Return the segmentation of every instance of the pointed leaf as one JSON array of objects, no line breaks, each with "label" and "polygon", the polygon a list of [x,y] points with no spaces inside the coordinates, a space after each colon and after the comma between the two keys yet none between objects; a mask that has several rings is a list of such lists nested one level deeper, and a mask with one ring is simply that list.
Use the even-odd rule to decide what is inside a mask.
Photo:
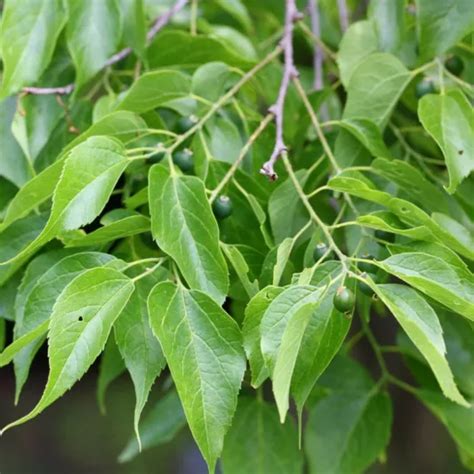
[{"label": "pointed leaf", "polygon": [[157,285],[150,294],[148,304],[152,328],[162,347],[185,412],[191,431],[209,467],[210,472],[214,471],[216,461],[222,450],[224,437],[229,427],[237,405],[237,397],[245,370],[245,357],[242,347],[242,338],[238,326],[229,316],[212,298],[197,290],[187,290],[168,281]]}]

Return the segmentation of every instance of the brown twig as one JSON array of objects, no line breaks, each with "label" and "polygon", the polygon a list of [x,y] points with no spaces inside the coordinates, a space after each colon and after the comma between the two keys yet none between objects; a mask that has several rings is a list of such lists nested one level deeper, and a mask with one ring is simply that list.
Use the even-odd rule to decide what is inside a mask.
[{"label": "brown twig", "polygon": [[298,77],[298,72],[294,64],[293,51],[293,34],[294,22],[302,18],[301,14],[296,7],[295,0],[286,0],[285,23],[283,37],[280,44],[284,54],[284,66],[283,77],[281,82],[277,99],[275,103],[269,108],[269,112],[274,116],[276,127],[276,138],[275,145],[269,160],[263,164],[260,172],[268,177],[272,182],[278,178],[274,168],[275,163],[282,154],[287,151],[283,136],[283,131],[284,105],[286,96],[291,79]]},{"label": "brown twig", "polygon": [[[150,43],[151,41],[164,26],[169,22],[171,18],[187,4],[188,0],[177,0],[173,6],[162,15],[157,18],[147,34],[147,42]],[[26,93],[37,95],[49,95],[53,94],[62,95],[69,95],[75,88],[74,82],[65,86],[44,88],[40,87],[25,87],[21,90]],[[109,67],[119,62],[131,54],[133,48],[126,47],[109,58],[104,65],[104,67]]]}]

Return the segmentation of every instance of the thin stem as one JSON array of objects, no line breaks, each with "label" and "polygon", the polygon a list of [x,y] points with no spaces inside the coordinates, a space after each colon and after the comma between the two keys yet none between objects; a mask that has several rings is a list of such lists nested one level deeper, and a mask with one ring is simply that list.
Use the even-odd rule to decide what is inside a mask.
[{"label": "thin stem", "polygon": [[299,24],[298,22],[298,27],[312,40],[310,41],[316,42],[324,51],[328,57],[335,61],[337,57],[337,54],[328,46],[317,36],[315,36],[313,32],[311,30],[304,22],[300,22]]},{"label": "thin stem", "polygon": [[411,394],[416,395],[417,393],[417,389],[409,384],[401,380],[390,374],[389,374],[387,378],[387,381],[392,384],[395,385]]},{"label": "thin stem", "polygon": [[283,153],[282,158],[284,164],[289,176],[292,181],[296,191],[307,210],[311,218],[321,229],[326,237],[329,245],[334,251],[340,260],[342,265],[346,272],[348,271],[346,260],[347,258],[338,247],[325,223],[321,220],[311,205],[299,182],[289,161],[286,153]]},{"label": "thin stem", "polygon": [[157,264],[152,267],[149,268],[142,273],[133,278],[132,279],[133,282],[135,282],[149,275],[158,269],[163,263],[165,259],[161,259]]},{"label": "thin stem", "polygon": [[341,30],[343,33],[348,29],[349,25],[349,15],[346,0],[337,0],[339,16],[339,19]]},{"label": "thin stem", "polygon": [[360,330],[345,343],[344,349],[345,353],[349,353],[358,342],[363,338],[365,334],[363,330]]},{"label": "thin stem", "polygon": [[274,116],[276,128],[276,138],[274,147],[269,160],[264,163],[260,171],[261,174],[265,175],[272,181],[276,180],[278,177],[274,169],[274,166],[279,157],[287,150],[283,135],[284,107],[286,96],[291,79],[298,75],[294,62],[293,53],[293,36],[294,22],[301,18],[301,14],[297,11],[295,0],[286,0],[285,21],[284,33],[280,44],[284,53],[284,70],[276,102],[271,106],[269,110]]},{"label": "thin stem", "polygon": [[[324,53],[320,44],[315,41],[313,56],[313,71],[314,75],[313,80],[313,88],[316,90],[320,90],[324,88],[323,75],[323,67]],[[320,38],[320,16],[318,0],[308,0],[308,9],[310,17],[311,29],[314,36]]]},{"label": "thin stem", "polygon": [[324,150],[330,161],[332,166],[338,174],[341,170],[330,147],[322,130],[321,125],[317,116],[313,109],[306,93],[298,77],[294,77],[293,81],[298,92],[309,115],[314,128],[320,140]]},{"label": "thin stem", "polygon": [[364,317],[361,317],[362,330],[366,336],[368,341],[371,346],[379,365],[382,372],[382,376],[387,379],[390,377],[389,371],[388,370],[382,353],[373,333],[369,326]]},{"label": "thin stem", "polygon": [[125,271],[134,266],[146,263],[157,262],[163,259],[161,258],[143,258],[145,259],[136,260],[127,264],[122,270]]},{"label": "thin stem", "polygon": [[197,22],[198,0],[192,0],[191,5],[190,29],[190,31],[191,35],[195,36],[197,33]]},{"label": "thin stem", "polygon": [[310,199],[312,198],[321,192],[326,191],[324,190],[328,190],[332,189],[328,186],[327,185],[323,185],[313,191],[309,194],[307,194],[307,198]]},{"label": "thin stem", "polygon": [[[175,4],[166,12],[164,14],[157,18],[153,25],[147,34],[147,42],[149,43],[164,26],[169,22],[173,15],[180,11],[186,4],[188,0],[177,0]],[[52,94],[65,95],[69,94],[75,89],[75,84],[72,83],[65,86],[44,88],[38,87],[24,87],[21,91],[36,95],[48,95]],[[122,60],[132,53],[132,48],[126,47],[109,58],[104,65],[104,68],[111,66]]]},{"label": "thin stem", "polygon": [[203,117],[192,127],[186,132],[178,137],[175,143],[167,150],[171,153],[189,137],[202,127],[206,123],[209,118],[213,116],[216,111],[224,105],[239,91],[241,87],[251,79],[263,68],[267,65],[281,53],[282,49],[279,45],[260,62],[244,74],[240,80],[213,104]]},{"label": "thin stem", "polygon": [[269,112],[264,118],[257,127],[241,150],[238,157],[219,184],[212,192],[208,200],[212,203],[235,173],[240,164],[243,160],[248,151],[251,147],[268,125],[273,119],[273,115]]}]

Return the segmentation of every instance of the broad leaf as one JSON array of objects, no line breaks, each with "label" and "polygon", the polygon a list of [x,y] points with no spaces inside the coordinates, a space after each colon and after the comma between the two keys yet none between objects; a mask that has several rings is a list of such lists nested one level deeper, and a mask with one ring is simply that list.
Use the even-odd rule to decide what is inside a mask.
[{"label": "broad leaf", "polygon": [[251,382],[253,387],[258,388],[269,375],[269,373],[262,355],[260,347],[260,325],[264,314],[273,299],[283,291],[283,288],[267,286],[254,296],[245,308],[245,316],[242,329],[245,350],[249,363],[252,377]]},{"label": "broad leaf", "polygon": [[420,100],[418,108],[418,115],[424,127],[436,141],[443,152],[449,172],[450,181],[447,191],[454,194],[459,184],[474,170],[474,114],[471,106],[461,91],[455,90],[447,94],[439,95],[428,94]]},{"label": "broad leaf", "polygon": [[66,4],[68,8],[69,20],[66,28],[68,47],[76,68],[76,85],[78,89],[103,68],[107,60],[117,49],[121,35],[121,22],[119,6],[117,0],[89,0],[85,3],[81,0],[67,0]]},{"label": "broad leaf", "polygon": [[135,389],[136,402],[134,416],[134,428],[139,445],[141,445],[139,430],[139,420],[152,386],[158,376],[165,365],[165,360],[161,348],[150,327],[147,305],[147,298],[152,286],[167,274],[163,272],[156,272],[145,279],[137,281],[135,291],[116,322],[114,329],[117,345],[132,379]]},{"label": "broad leaf", "polygon": [[298,449],[298,443],[296,429],[290,419],[283,425],[279,422],[278,417],[273,407],[262,400],[241,396],[232,427],[229,431],[225,439],[222,461],[223,471],[227,474],[297,474],[302,472],[303,466],[303,455]]},{"label": "broad leaf", "polygon": [[[361,368],[356,372],[352,370],[346,374],[338,372],[332,375],[336,378],[337,385],[328,395],[317,402],[310,412],[306,427],[304,440],[309,462],[310,472],[315,474],[322,473],[326,474],[337,473],[362,473],[383,453],[389,440],[392,418],[392,411],[390,399],[385,392],[381,392],[379,387],[372,382],[366,372]],[[350,384],[344,382],[347,376],[350,380]],[[340,368],[337,363],[334,368]]]},{"label": "broad leaf", "polygon": [[459,391],[454,381],[453,375],[446,359],[446,347],[443,337],[442,329],[436,314],[428,303],[414,290],[407,286],[396,284],[375,285],[375,292],[387,306],[403,328],[412,341],[428,362],[436,377],[445,396],[462,405],[467,405],[466,401]]},{"label": "broad leaf", "polygon": [[403,280],[447,307],[473,321],[474,321],[474,277],[469,270],[454,266],[438,257],[419,252],[398,253],[378,263],[383,269]]},{"label": "broad leaf", "polygon": [[245,357],[242,347],[242,337],[238,326],[214,300],[199,290],[187,290],[170,282],[165,282],[157,285],[150,294],[148,304],[152,328],[162,347],[185,412],[188,423],[195,439],[208,464],[210,473],[214,471],[216,460],[220,456],[223,446],[224,437],[229,427],[237,405],[237,397],[245,370]]},{"label": "broad leaf", "polygon": [[[66,256],[48,269],[30,286],[27,293],[22,292],[15,302],[16,310],[16,321],[14,334],[15,340],[23,337],[35,330],[51,317],[56,300],[67,285],[82,272],[88,269],[103,266],[116,260],[110,255],[94,252],[85,252]],[[40,336],[15,356],[14,364],[16,383],[15,400],[18,400],[23,386],[27,379],[32,361],[45,338]]]},{"label": "broad leaf", "polygon": [[58,37],[65,24],[67,17],[62,0],[50,0],[46,1],[26,0],[19,2],[15,0],[6,0],[2,15],[2,19],[0,31],[1,56],[4,64],[2,87],[0,91],[0,96],[4,97],[20,90],[23,86],[36,84],[52,57]]},{"label": "broad leaf", "polygon": [[150,185],[149,192],[150,209],[152,222],[152,233],[160,248],[174,259],[187,282],[191,287],[204,290],[222,304],[228,289],[228,281],[227,266],[219,246],[219,230],[206,196],[203,182],[195,177],[178,175],[175,171],[171,172],[162,165],[155,165],[150,169],[149,180]]},{"label": "broad leaf", "polygon": [[[57,300],[50,319],[48,338],[48,354],[50,366],[50,371],[45,389],[40,400],[30,413],[3,428],[2,433],[11,428],[32,419],[65,393],[75,382],[81,378],[104,348],[113,324],[127,302],[133,290],[133,284],[131,280],[117,271],[109,268],[96,268],[84,272],[77,277],[66,287]],[[84,306],[84,300],[89,304]]]}]

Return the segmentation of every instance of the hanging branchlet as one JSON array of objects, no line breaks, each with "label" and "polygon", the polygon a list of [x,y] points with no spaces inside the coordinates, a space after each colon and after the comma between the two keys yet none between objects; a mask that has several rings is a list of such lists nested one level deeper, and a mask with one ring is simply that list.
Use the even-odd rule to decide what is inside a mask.
[{"label": "hanging branchlet", "polygon": [[349,15],[346,0],[338,0],[338,5],[339,19],[341,30],[343,33],[348,29],[349,23]]},{"label": "hanging branchlet", "polygon": [[[149,44],[152,40],[164,26],[168,24],[172,17],[177,13],[183,9],[188,2],[188,0],[177,0],[175,4],[163,14],[157,18],[150,29],[147,34],[147,41]],[[54,94],[59,95],[67,95],[73,92],[76,84],[72,83],[65,86],[44,88],[40,87],[24,87],[21,92],[37,95],[50,95]],[[129,47],[126,47],[109,58],[104,65],[104,67],[109,67],[119,62],[131,54],[133,50]]]},{"label": "hanging branchlet", "polygon": [[[313,86],[314,90],[322,90],[324,86],[323,75],[323,69],[324,53],[319,43],[314,43],[313,64],[314,73]],[[320,14],[318,0],[308,0],[308,11],[310,19],[311,27],[312,32],[316,38],[320,38]]]},{"label": "hanging branchlet", "polygon": [[273,150],[269,160],[263,164],[260,173],[266,176],[273,181],[279,178],[274,169],[275,164],[279,157],[287,151],[283,136],[284,108],[285,101],[289,85],[292,79],[298,76],[298,72],[294,64],[293,49],[293,35],[294,23],[302,19],[302,14],[297,10],[295,0],[286,0],[286,4],[284,33],[280,44],[284,54],[284,68],[283,75],[276,102],[268,110],[274,117],[276,128],[276,138]]}]

